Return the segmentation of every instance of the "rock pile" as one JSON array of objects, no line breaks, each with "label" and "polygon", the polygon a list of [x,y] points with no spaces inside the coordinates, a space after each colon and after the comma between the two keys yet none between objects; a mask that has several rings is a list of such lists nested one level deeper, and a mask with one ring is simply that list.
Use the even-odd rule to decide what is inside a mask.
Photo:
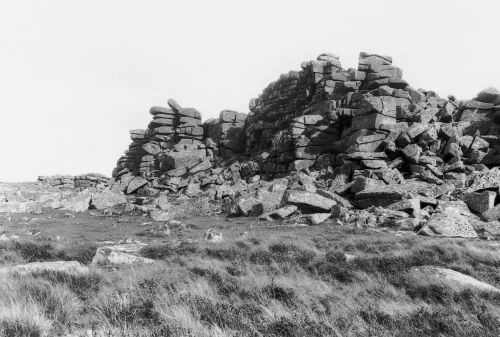
[{"label": "rock pile", "polygon": [[[193,108],[183,108],[174,99],[168,99],[169,108],[159,107],[154,107],[150,109],[153,119],[146,130],[131,130],[132,142],[125,154],[118,161],[117,166],[113,172],[113,177],[121,182],[121,189],[130,194],[137,192],[148,195],[155,195],[162,191],[176,192],[183,189],[190,195],[194,196],[200,191],[200,187],[208,185],[219,179],[220,169],[211,170],[213,165],[214,151],[219,153],[219,147],[212,139],[204,137],[205,130],[202,124],[200,112]],[[221,123],[214,123],[213,134],[221,145],[221,152],[225,152],[222,147],[230,145],[230,140],[235,140],[226,123],[230,118],[231,112],[221,112]],[[234,116],[230,124],[241,125],[241,115],[233,111]],[[208,176],[212,177],[207,180]]]},{"label": "rock pile", "polygon": [[196,109],[183,108],[171,99],[168,108],[152,108],[153,121],[146,130],[133,130],[130,148],[119,161],[113,175],[129,193],[153,194],[165,190],[176,192],[182,191],[189,196],[204,195],[233,202],[226,208],[236,214],[259,216],[268,220],[284,218],[298,212],[306,223],[319,223],[326,218],[335,218],[338,222],[369,226],[381,225],[418,231],[422,234],[474,237],[480,235],[495,235],[499,211],[500,166],[500,93],[495,89],[488,87],[471,100],[458,100],[454,97],[442,98],[432,91],[412,88],[403,78],[401,69],[392,65],[392,57],[360,52],[358,68],[343,69],[337,56],[323,53],[315,60],[304,62],[300,71],[291,71],[269,85],[259,97],[250,101],[248,115],[229,110],[222,111],[218,120],[209,120],[202,124],[200,114]]}]

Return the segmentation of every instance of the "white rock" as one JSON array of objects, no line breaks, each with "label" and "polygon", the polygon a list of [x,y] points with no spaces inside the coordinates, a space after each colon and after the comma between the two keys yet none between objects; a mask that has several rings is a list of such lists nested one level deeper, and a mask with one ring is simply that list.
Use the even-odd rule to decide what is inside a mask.
[{"label": "white rock", "polygon": [[113,246],[109,247],[102,247],[98,248],[94,257],[93,256],[92,265],[120,265],[143,264],[149,264],[154,263],[154,260],[141,257],[126,253],[122,251],[117,250],[113,250]]},{"label": "white rock", "polygon": [[206,233],[204,237],[205,240],[212,243],[218,243],[223,241],[223,236],[221,232],[217,233],[215,233],[214,234],[213,229],[209,229]]},{"label": "white rock", "polygon": [[419,267],[414,267],[411,271],[411,275],[415,277],[420,281],[441,282],[455,288],[472,288],[483,291],[500,292],[498,288],[469,276],[453,270],[435,266],[421,266]]}]

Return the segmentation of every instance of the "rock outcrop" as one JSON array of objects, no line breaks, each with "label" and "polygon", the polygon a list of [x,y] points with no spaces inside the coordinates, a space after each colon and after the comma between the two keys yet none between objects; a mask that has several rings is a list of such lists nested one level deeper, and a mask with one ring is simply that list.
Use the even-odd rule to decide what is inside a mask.
[{"label": "rock outcrop", "polygon": [[64,175],[42,176],[38,176],[38,181],[43,185],[52,187],[56,187],[60,189],[75,189],[98,188],[104,188],[110,185],[111,179],[101,174],[95,173],[90,173],[77,176]]},{"label": "rock outcrop", "polygon": [[[250,101],[248,115],[230,110],[221,111],[219,118],[201,123],[201,113],[192,108],[183,108],[173,100],[168,101],[169,108],[151,107],[153,119],[146,130],[132,130],[130,148],[119,160],[113,175],[125,193],[149,196],[170,193],[184,193],[190,197],[205,195],[217,200],[231,201],[232,206],[225,208],[234,214],[257,216],[269,220],[305,213],[324,214],[312,218],[323,219],[325,212],[338,220],[364,226],[385,226],[418,231],[422,234],[435,235],[477,237],[475,228],[492,228],[481,224],[498,220],[500,148],[500,94],[495,88],[485,88],[472,100],[457,100],[453,95],[443,99],[433,91],[413,88],[403,78],[403,70],[393,65],[392,57],[361,52],[357,68],[344,69],[336,55],[323,53],[315,60],[302,63],[300,71],[291,71],[272,83],[257,97]],[[468,212],[456,213],[463,206]]]}]

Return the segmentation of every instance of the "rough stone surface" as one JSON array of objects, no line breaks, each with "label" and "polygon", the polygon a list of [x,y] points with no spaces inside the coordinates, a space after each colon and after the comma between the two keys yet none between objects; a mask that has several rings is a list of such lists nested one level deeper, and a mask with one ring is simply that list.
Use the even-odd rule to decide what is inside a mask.
[{"label": "rough stone surface", "polygon": [[109,265],[120,265],[143,264],[149,264],[154,263],[154,260],[149,259],[130,254],[132,253],[130,252],[137,253],[139,252],[131,245],[128,246],[124,245],[118,246],[111,246],[99,247],[96,252],[92,260],[92,265],[102,266]]},{"label": "rough stone surface", "polygon": [[500,220],[500,204],[499,204],[494,207],[484,212],[482,215],[485,221],[489,221]]},{"label": "rough stone surface", "polygon": [[131,194],[135,192],[140,188],[148,184],[148,182],[147,180],[140,177],[134,177],[129,183],[127,187],[126,193],[129,194]]},{"label": "rough stone surface", "polygon": [[91,199],[89,208],[93,209],[94,208],[100,210],[110,208],[121,204],[125,204],[127,202],[127,198],[123,194],[110,191],[106,190],[99,193],[93,193]]},{"label": "rough stone surface", "polygon": [[461,214],[459,209],[454,207],[448,207],[442,212],[434,213],[424,227],[418,232],[423,235],[440,236],[455,237],[476,238],[478,236],[473,227],[467,218]]},{"label": "rough stone surface", "polygon": [[294,190],[290,190],[285,193],[284,199],[288,205],[289,204],[297,206],[300,210],[305,212],[326,211],[330,211],[331,209],[336,203],[334,200],[324,197],[318,194],[302,191]]}]

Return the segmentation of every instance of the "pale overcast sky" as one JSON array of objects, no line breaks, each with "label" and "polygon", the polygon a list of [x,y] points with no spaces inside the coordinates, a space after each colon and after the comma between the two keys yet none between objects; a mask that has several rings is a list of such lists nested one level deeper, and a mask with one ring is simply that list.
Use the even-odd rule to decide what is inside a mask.
[{"label": "pale overcast sky", "polygon": [[116,161],[130,142],[128,130],[146,127],[150,119],[149,106],[165,105],[168,98],[173,96],[181,105],[199,108],[204,119],[217,116],[222,109],[229,108],[247,112],[250,98],[257,96],[268,83],[291,69],[299,69],[301,61],[313,59],[322,52],[332,52],[340,56],[343,68],[356,67],[359,51],[393,55],[393,64],[402,68],[404,77],[414,87],[434,90],[442,96],[454,94],[461,98],[470,98],[486,86],[500,87],[499,47],[500,19],[500,1],[350,1],[228,1],[32,0],[0,0],[0,181],[18,181],[35,180],[38,175],[96,172],[110,175]]}]

